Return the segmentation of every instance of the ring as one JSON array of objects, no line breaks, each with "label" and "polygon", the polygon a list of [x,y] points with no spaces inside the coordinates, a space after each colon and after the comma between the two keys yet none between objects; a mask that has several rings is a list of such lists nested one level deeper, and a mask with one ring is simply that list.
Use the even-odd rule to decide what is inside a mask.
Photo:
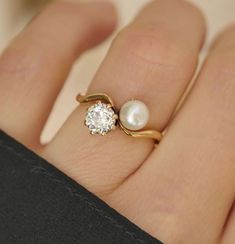
[{"label": "ring", "polygon": [[157,143],[161,142],[162,137],[162,133],[155,130],[143,130],[149,120],[149,110],[147,106],[142,102],[138,100],[131,100],[127,102],[121,107],[120,112],[116,109],[112,100],[107,94],[103,93],[96,93],[84,96],[78,93],[76,100],[81,104],[94,103],[88,107],[84,123],[88,128],[91,135],[97,134],[103,136],[112,131],[118,126],[120,127],[122,131],[129,136],[137,138],[146,138],[153,139]]}]

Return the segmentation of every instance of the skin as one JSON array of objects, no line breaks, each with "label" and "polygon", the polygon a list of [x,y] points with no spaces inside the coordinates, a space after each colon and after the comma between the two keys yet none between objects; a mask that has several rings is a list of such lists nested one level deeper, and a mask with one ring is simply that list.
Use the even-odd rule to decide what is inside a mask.
[{"label": "skin", "polygon": [[234,149],[235,135],[235,80],[234,76],[235,64],[235,26],[231,26],[221,33],[214,42],[190,92],[178,112],[172,116],[197,67],[197,61],[206,31],[203,16],[195,6],[180,0],[155,0],[144,8],[129,26],[120,32],[114,40],[106,57],[93,80],[88,92],[105,92],[113,98],[118,108],[125,102],[133,98],[143,101],[149,106],[151,116],[148,127],[163,130],[167,128],[165,136],[159,146],[155,147],[151,140],[139,140],[128,137],[120,130],[116,130],[104,137],[90,136],[87,129],[83,124],[85,108],[81,106],[74,111],[52,141],[44,147],[40,143],[40,135],[56,98],[75,60],[85,51],[105,39],[114,29],[116,22],[116,15],[113,6],[105,1],[82,3],[60,1],[50,5],[28,25],[26,29],[12,41],[0,58],[0,128],[34,151],[101,198],[147,232],[166,243],[173,244],[233,244],[235,240],[235,213],[233,209],[235,188],[235,153]]}]

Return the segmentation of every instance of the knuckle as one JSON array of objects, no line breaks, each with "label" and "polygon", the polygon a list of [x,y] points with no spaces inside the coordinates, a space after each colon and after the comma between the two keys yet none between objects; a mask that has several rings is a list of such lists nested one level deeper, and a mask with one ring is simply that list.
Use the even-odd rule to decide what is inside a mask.
[{"label": "knuckle", "polygon": [[127,27],[119,33],[113,43],[111,50],[112,56],[118,57],[115,61],[121,72],[119,72],[119,76],[128,73],[129,75],[127,93],[130,92],[136,97],[140,97],[144,95],[144,91],[149,87],[156,84],[157,81],[159,88],[163,91],[168,90],[173,81],[175,83],[185,82],[188,77],[188,73],[191,71],[195,64],[195,55],[193,55],[187,51],[185,51],[179,43],[175,43],[174,40],[167,30],[154,25],[133,25],[128,27]]},{"label": "knuckle", "polygon": [[40,59],[41,55],[39,52],[35,53],[35,51],[32,51],[25,48],[8,48],[4,53],[1,58],[0,63],[0,75],[3,77],[8,78],[11,80],[13,78],[19,78],[19,82],[29,78],[35,75],[41,68],[40,68],[43,64],[43,62],[41,58]]},{"label": "knuckle", "polygon": [[24,40],[19,39],[5,50],[0,59],[0,75],[2,80],[6,80],[22,84],[32,81],[32,79],[37,79],[41,78],[42,74],[48,74],[49,67],[53,67],[60,60],[64,57],[58,52],[53,49],[46,48],[47,44],[33,39],[30,43]]},{"label": "knuckle", "polygon": [[125,29],[118,34],[114,42],[117,46],[121,47],[118,49],[125,54],[123,55],[130,55],[134,57],[134,58],[138,58],[144,62],[150,65],[173,65],[171,66],[177,65],[177,62],[174,63],[174,60],[172,60],[172,54],[179,54],[179,47],[175,44],[173,40],[170,36],[167,31],[162,28],[160,28],[155,25],[146,25],[144,26],[130,26]]}]

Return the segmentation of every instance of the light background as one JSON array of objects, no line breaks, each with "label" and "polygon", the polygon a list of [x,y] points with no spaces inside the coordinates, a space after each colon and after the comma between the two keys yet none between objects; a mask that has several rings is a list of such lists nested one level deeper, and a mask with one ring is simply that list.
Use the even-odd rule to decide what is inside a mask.
[{"label": "light background", "polygon": [[[57,130],[71,111],[77,106],[74,98],[78,92],[85,92],[86,89],[90,81],[94,75],[108,48],[112,39],[112,36],[108,41],[83,55],[75,65],[54,108],[53,112],[43,134],[42,141],[47,141]],[[21,30],[34,13],[33,10],[25,8],[25,2],[30,0],[0,0],[0,50],[2,50],[16,33]],[[235,22],[235,0],[190,0],[203,11],[206,17],[209,31],[207,37],[207,41],[204,48],[204,53],[205,53],[213,37],[227,25]],[[150,0],[111,0],[117,7],[119,14],[119,26],[117,31],[127,24],[140,9],[145,4]],[[34,4],[44,0],[31,0]]]}]

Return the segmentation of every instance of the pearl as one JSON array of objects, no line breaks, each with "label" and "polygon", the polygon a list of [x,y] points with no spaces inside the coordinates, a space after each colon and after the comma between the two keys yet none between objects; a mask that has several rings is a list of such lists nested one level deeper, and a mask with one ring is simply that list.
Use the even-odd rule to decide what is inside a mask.
[{"label": "pearl", "polygon": [[129,101],[124,104],[121,108],[120,110],[119,117],[121,122],[124,127],[130,130],[136,131],[141,129],[145,127],[149,120],[149,110],[147,106],[142,102],[137,100],[132,100],[134,101]]}]

